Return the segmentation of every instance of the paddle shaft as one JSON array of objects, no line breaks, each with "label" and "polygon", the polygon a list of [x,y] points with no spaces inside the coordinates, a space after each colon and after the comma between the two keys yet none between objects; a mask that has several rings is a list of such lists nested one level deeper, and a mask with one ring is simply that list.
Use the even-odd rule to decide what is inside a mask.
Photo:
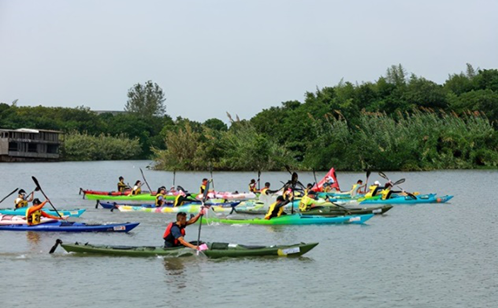
[{"label": "paddle shaft", "polygon": [[32,178],[35,183],[37,187],[52,207],[57,213],[60,218],[63,219],[62,215],[59,212],[55,207],[47,196],[44,192],[39,184],[38,180],[33,176],[32,177]]},{"label": "paddle shaft", "polygon": [[14,190],[6,196],[1,200],[0,199],[0,203],[1,203],[6,199],[16,192],[17,192],[19,188],[17,188]]},{"label": "paddle shaft", "polygon": [[207,198],[209,187],[209,181],[208,181],[205,188],[201,201],[201,215],[199,224],[198,235],[197,246],[201,245],[200,244],[200,240],[202,221],[203,215],[202,211],[204,210],[205,199]]},{"label": "paddle shaft", "polygon": [[147,186],[149,190],[150,194],[152,194],[152,191],[147,181],[141,168],[140,169],[141,173],[145,183],[146,183]]}]

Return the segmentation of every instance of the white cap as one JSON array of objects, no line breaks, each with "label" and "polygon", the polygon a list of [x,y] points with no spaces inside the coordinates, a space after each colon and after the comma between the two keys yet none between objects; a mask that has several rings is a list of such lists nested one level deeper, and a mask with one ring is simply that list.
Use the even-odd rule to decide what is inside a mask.
[{"label": "white cap", "polygon": [[375,185],[379,185],[380,186],[381,185],[379,181],[375,181],[374,183]]}]

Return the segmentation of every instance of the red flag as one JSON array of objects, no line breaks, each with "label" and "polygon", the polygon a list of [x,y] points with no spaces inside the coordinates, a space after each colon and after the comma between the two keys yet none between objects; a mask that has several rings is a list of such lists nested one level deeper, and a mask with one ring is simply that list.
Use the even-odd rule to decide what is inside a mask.
[{"label": "red flag", "polygon": [[311,189],[316,192],[323,191],[323,186],[325,183],[329,183],[331,188],[335,188],[338,190],[340,190],[338,182],[336,177],[335,170],[334,168],[331,168],[328,173],[324,176],[324,178],[317,183],[316,182],[315,186]]}]

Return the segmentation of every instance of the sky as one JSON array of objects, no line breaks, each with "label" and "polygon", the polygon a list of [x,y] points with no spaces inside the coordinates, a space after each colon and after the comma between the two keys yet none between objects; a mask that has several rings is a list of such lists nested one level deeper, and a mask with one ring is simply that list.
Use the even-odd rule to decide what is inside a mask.
[{"label": "sky", "polygon": [[392,65],[402,64],[409,73],[443,84],[449,75],[465,71],[467,62],[475,68],[498,69],[498,0],[351,0],[347,1],[293,0],[178,0],[174,1],[86,0],[0,0],[0,101],[9,104],[18,98],[18,106],[36,106],[89,107],[93,110],[123,110],[127,100],[127,92],[133,85],[151,80],[165,91],[167,113],[174,118],[179,116],[202,122],[213,117],[227,122],[226,111],[243,119],[249,119],[263,110],[290,100],[304,101],[305,92],[314,92],[318,88],[337,85],[341,80],[357,83],[374,82]]}]

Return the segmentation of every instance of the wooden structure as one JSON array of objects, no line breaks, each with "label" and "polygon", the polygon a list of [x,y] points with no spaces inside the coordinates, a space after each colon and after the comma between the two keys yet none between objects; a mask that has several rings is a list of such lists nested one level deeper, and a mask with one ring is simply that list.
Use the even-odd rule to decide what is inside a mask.
[{"label": "wooden structure", "polygon": [[20,128],[22,129],[0,129],[0,162],[36,161],[58,161],[60,158],[60,148],[62,144],[60,136],[63,132],[51,130],[31,129]]}]

